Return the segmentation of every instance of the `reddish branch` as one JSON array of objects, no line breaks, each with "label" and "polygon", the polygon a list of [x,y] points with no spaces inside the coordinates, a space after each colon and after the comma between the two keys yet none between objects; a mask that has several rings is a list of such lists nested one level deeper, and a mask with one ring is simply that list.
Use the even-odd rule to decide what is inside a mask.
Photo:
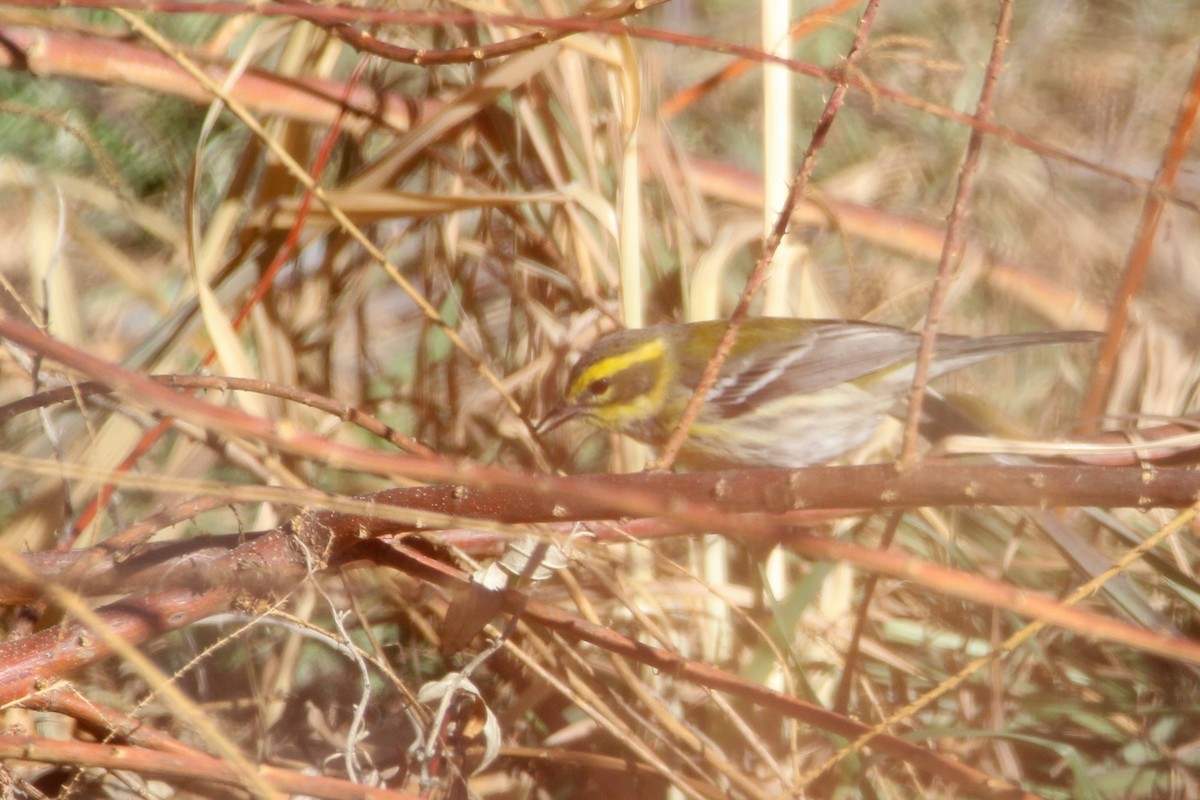
[{"label": "reddish branch", "polygon": [[[919,581],[940,591],[1042,619],[1085,635],[1112,639],[1185,661],[1200,663],[1200,646],[1061,606],[1050,598],[908,557],[798,533],[765,511],[828,507],[895,507],[968,504],[1050,506],[1068,501],[1073,505],[1186,505],[1200,493],[1200,474],[1183,470],[1131,470],[1096,467],[1025,468],[929,464],[899,476],[888,466],[749,471],[679,475],[627,475],[556,479],[554,493],[536,485],[529,487],[451,485],[389,490],[364,498],[372,503],[455,517],[466,528],[471,518],[508,524],[618,518],[626,514],[625,498],[658,497],[659,513],[685,530],[716,531],[744,539],[778,541],[811,558],[847,561],[871,571]],[[262,536],[207,543],[201,553],[171,554],[166,544],[133,558],[80,553],[80,563],[98,563],[98,591],[111,590],[118,576],[128,585],[185,593],[169,599],[134,598],[105,609],[127,640],[141,642],[217,611],[234,598],[233,587],[243,596],[266,597],[303,579],[309,571],[363,558],[362,542],[387,534],[428,529],[428,525],[405,526],[375,517],[316,510]],[[28,692],[39,678],[54,677],[103,656],[97,643],[80,644],[86,630],[51,631],[0,646],[0,701]],[[26,561],[46,579],[61,578],[72,586],[86,586],[87,576],[72,572],[68,554],[29,554]],[[36,597],[38,589],[7,579],[5,593],[9,603]],[[200,590],[200,601],[179,586]]]},{"label": "reddish branch", "polygon": [[[387,490],[362,498],[364,502],[453,517],[466,529],[472,519],[510,525],[620,519],[645,512],[645,496],[657,497],[656,525],[641,524],[633,536],[643,539],[716,530],[741,541],[795,542],[795,526],[823,521],[831,515],[796,520],[795,513],[847,510],[966,505],[1052,507],[1090,505],[1100,506],[1177,507],[1191,505],[1200,493],[1200,473],[1188,470],[1156,470],[1103,467],[1012,467],[931,462],[901,475],[886,465],[810,468],[802,470],[751,470],[722,473],[610,475],[552,479],[528,479],[525,487],[456,484]],[[109,542],[92,550],[25,554],[24,558],[40,576],[88,595],[112,593],[136,577],[154,586],[202,586],[220,583],[229,551],[261,536],[234,535],[139,546],[137,550],[114,549]],[[338,553],[363,537],[431,530],[429,524],[405,527],[380,517],[315,511],[290,523],[310,536],[316,552]],[[494,552],[501,537],[484,533],[461,533],[454,544],[476,555]],[[39,590],[10,580],[0,584],[0,604],[30,602]],[[265,566],[276,570],[290,562],[268,552]],[[179,514],[163,512],[164,523],[195,510],[185,507]],[[129,542],[139,543],[149,525],[129,529],[139,534]],[[601,529],[600,538],[617,538]],[[633,509],[625,501],[636,497]]]},{"label": "reddish branch", "polygon": [[1100,419],[1107,400],[1120,348],[1125,336],[1131,306],[1147,271],[1159,229],[1162,212],[1169,193],[1174,187],[1179,171],[1188,159],[1189,147],[1200,112],[1200,56],[1197,56],[1188,90],[1183,96],[1169,142],[1164,149],[1159,168],[1147,193],[1136,237],[1127,256],[1121,284],[1113,301],[1108,329],[1081,412],[1082,419]]},{"label": "reddish branch", "polygon": [[[207,103],[211,101],[177,65],[144,48],[103,37],[56,32],[52,16],[46,29],[0,24],[0,68],[30,72],[42,76],[66,76],[116,85],[130,84]],[[840,70],[774,56],[757,49],[703,37],[582,17],[557,19],[509,18],[499,15],[460,15],[464,23],[468,17],[503,24],[522,23],[563,30],[609,33],[722,53],[760,63],[776,63],[802,75],[834,83],[843,76]],[[280,114],[296,119],[329,124],[337,110],[342,85],[313,79],[292,79],[251,68],[239,81],[232,94],[258,112]],[[1031,152],[1148,190],[1150,183],[1144,179],[961,112],[886,86],[875,85],[858,76],[846,76],[850,85],[869,94],[873,101],[884,100],[982,131]],[[304,16],[313,20],[379,23],[426,20],[435,26],[461,20],[446,12],[396,12],[308,5]],[[54,1],[54,8],[133,8],[170,13],[239,13],[246,6],[234,3],[157,2],[98,0]],[[369,116],[378,116],[398,130],[407,130],[414,120],[413,101],[387,92],[375,95],[364,89],[351,102]],[[256,14],[296,16],[294,5],[265,3],[255,6]],[[41,8],[51,4],[37,0],[23,0],[8,5]],[[1171,202],[1190,204],[1188,199],[1166,190],[1160,194]],[[426,64],[441,58],[441,50],[424,53]],[[420,101],[426,112],[436,110],[436,101]],[[212,68],[224,75],[228,68],[223,61]]]},{"label": "reddish branch", "polygon": [[[139,775],[241,787],[240,776],[227,763],[206,754],[195,752],[184,754],[149,750],[143,748],[19,736],[0,735],[0,758],[6,761],[14,759],[73,766],[136,771]],[[333,800],[416,800],[416,796],[401,791],[373,788],[331,777],[308,775],[295,771],[262,765],[260,770],[267,783],[283,792]]]},{"label": "reddish branch", "polygon": [[[153,92],[181,97],[205,105],[214,99],[183,72],[179,65],[158,52],[130,42],[101,36],[59,32],[28,26],[0,25],[0,68],[40,75],[75,78],[106,85],[133,85]],[[414,102],[393,93],[379,93],[368,87],[353,89],[344,103],[346,83],[307,77],[285,77],[253,66],[244,70],[229,90],[231,96],[259,112],[328,125],[342,112],[353,114],[345,126],[359,135],[375,125],[406,132],[422,114],[434,112],[441,104],[424,99],[419,113]],[[227,78],[231,69],[226,61],[210,59],[200,52],[192,55],[207,65],[210,75],[220,82]]]}]

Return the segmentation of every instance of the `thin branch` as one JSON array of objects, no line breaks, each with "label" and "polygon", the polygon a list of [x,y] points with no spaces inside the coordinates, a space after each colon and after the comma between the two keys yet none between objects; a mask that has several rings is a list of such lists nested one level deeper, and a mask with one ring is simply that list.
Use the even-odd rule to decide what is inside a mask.
[{"label": "thin branch", "polygon": [[791,222],[795,207],[806,190],[820,150],[846,95],[853,59],[863,48],[872,25],[879,0],[871,0],[864,11],[836,85],[815,127],[799,171],[788,192],[773,228],[763,244],[762,251],[730,317],[728,323],[668,442],[663,448],[654,466],[658,469],[669,469],[686,440],[687,435],[736,340],[741,325],[748,315],[750,306],[755,296],[767,279],[773,258]]},{"label": "thin branch", "polygon": [[[905,420],[903,443],[897,464],[901,470],[911,468],[918,458],[919,430],[923,403],[935,346],[937,331],[953,271],[960,261],[965,242],[964,225],[968,213],[984,136],[981,128],[972,128],[953,204],[948,221],[942,253],[937,266],[936,277],[927,308]],[[1012,17],[1012,0],[1002,0],[996,35],[977,106],[975,117],[985,123],[991,115],[996,86],[1007,50]]]},{"label": "thin branch", "polygon": [[1149,265],[1167,194],[1173,188],[1180,169],[1188,156],[1188,148],[1200,109],[1200,55],[1198,55],[1188,93],[1183,97],[1170,139],[1163,153],[1159,169],[1147,193],[1136,237],[1127,257],[1122,282],[1113,301],[1107,335],[1102,345],[1080,415],[1085,422],[1085,431],[1096,431],[1109,394],[1118,354],[1126,332],[1130,307],[1141,285]]}]

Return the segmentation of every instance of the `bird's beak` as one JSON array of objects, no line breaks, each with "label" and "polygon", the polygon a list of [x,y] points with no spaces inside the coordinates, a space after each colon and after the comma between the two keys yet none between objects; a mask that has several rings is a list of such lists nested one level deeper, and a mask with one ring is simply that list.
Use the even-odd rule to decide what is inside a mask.
[{"label": "bird's beak", "polygon": [[543,435],[551,431],[570,419],[580,415],[583,411],[579,407],[567,405],[560,403],[553,408],[535,427],[535,432],[539,435]]}]

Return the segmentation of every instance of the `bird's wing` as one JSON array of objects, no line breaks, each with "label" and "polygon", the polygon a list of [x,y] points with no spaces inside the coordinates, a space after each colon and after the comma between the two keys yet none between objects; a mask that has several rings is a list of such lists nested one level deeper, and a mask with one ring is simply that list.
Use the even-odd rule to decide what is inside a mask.
[{"label": "bird's wing", "polygon": [[802,340],[774,341],[766,338],[737,347],[725,365],[706,400],[724,416],[735,416],[745,411],[750,404],[761,404],[790,395],[811,393],[864,377],[914,357],[919,344],[919,336],[891,327],[841,322],[815,323]]}]

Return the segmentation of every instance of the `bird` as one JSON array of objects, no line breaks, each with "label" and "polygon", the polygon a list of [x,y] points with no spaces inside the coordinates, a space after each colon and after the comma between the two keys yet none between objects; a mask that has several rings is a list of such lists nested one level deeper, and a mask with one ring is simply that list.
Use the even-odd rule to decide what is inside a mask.
[{"label": "bird", "polygon": [[[921,336],[898,327],[864,321],[759,317],[746,319],[680,450],[677,464],[689,470],[766,467],[795,468],[828,463],[869,442],[884,417],[894,410],[911,385]],[[721,320],[654,326],[611,333],[583,353],[570,372],[562,399],[534,428],[542,435],[573,419],[582,419],[596,427],[622,433],[660,449],[670,437],[728,323]],[[980,337],[937,335],[929,372],[930,379],[1007,352],[1038,346],[1091,342],[1101,335],[1090,331],[1053,331]]]}]

